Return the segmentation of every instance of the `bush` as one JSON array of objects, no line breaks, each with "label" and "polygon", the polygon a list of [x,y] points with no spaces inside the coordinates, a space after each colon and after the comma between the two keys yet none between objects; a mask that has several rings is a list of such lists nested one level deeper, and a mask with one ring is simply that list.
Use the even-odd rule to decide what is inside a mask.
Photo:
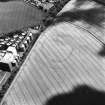
[{"label": "bush", "polygon": [[37,7],[41,10],[43,10],[43,7],[41,6],[39,6]]},{"label": "bush", "polygon": [[43,23],[46,27],[52,24],[53,23],[53,19],[55,18],[51,17],[48,17],[45,19],[43,19]]}]

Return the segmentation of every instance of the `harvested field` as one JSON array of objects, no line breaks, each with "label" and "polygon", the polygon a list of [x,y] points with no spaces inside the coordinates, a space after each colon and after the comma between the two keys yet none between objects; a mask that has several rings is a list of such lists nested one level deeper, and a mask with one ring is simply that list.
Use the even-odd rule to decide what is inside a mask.
[{"label": "harvested field", "polygon": [[41,19],[44,17],[44,13],[39,10],[35,7],[31,7],[31,6],[27,4],[22,1],[12,1],[8,2],[0,2],[0,33],[5,33],[19,29],[23,27],[27,27],[27,26],[40,23]]}]

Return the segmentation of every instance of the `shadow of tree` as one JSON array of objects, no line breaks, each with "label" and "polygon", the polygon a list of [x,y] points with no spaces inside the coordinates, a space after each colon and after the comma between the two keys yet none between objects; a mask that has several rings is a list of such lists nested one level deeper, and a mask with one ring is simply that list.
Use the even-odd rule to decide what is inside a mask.
[{"label": "shadow of tree", "polygon": [[105,5],[105,0],[77,0],[76,5],[77,6],[82,5],[84,2],[89,1],[91,2],[92,1],[96,2],[102,5]]},{"label": "shadow of tree", "polygon": [[87,10],[83,10],[69,11],[64,12],[61,14],[57,16],[56,17],[54,20],[54,24],[56,24],[62,22],[70,22],[79,21],[83,21],[91,25],[102,27],[103,23],[105,20],[105,11],[103,7],[99,7],[101,8],[92,8]]},{"label": "shadow of tree", "polygon": [[105,105],[105,92],[96,90],[96,89],[90,87],[85,85],[81,86],[79,86],[75,88],[74,89],[72,92],[65,93],[54,96],[48,100],[46,101],[45,105]]},{"label": "shadow of tree", "polygon": [[105,44],[104,44],[101,49],[98,53],[99,56],[104,57],[105,57]]}]

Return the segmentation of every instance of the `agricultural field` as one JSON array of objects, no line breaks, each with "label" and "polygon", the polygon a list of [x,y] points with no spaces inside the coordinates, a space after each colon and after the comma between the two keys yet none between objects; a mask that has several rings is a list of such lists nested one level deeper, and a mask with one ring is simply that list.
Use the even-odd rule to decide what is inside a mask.
[{"label": "agricultural field", "polygon": [[44,18],[45,13],[44,13],[35,7],[31,6],[20,0],[19,1],[17,0],[16,1],[2,2],[0,2],[0,33],[7,33],[15,30],[20,29],[24,27],[25,27],[35,24],[33,25],[40,23],[42,19],[43,18]]}]

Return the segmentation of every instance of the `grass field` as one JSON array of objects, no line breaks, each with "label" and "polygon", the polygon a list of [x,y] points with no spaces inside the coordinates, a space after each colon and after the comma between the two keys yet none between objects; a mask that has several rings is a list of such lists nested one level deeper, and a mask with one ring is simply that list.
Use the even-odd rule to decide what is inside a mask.
[{"label": "grass field", "polygon": [[43,18],[45,14],[41,11],[36,8],[37,7],[32,7],[25,3],[21,1],[11,1],[9,2],[0,2],[0,33],[5,33],[15,30],[19,29],[23,27],[26,27],[30,25],[40,23],[41,19]]}]

